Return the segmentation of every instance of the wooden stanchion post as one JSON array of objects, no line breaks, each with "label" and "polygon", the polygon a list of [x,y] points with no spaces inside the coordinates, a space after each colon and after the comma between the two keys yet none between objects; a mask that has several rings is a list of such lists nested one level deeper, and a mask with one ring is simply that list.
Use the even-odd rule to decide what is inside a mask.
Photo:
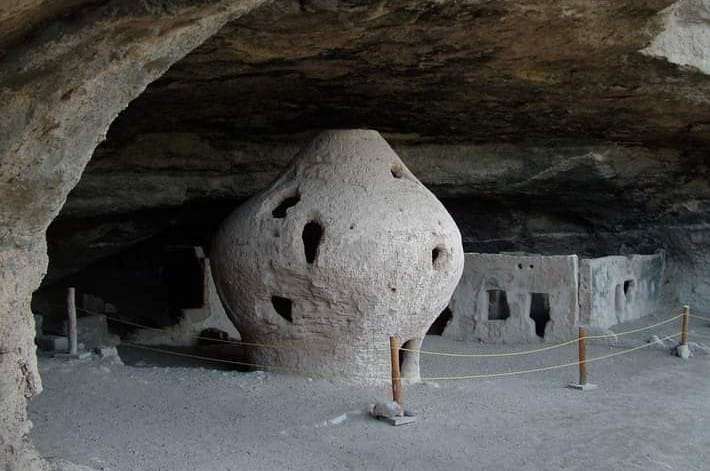
[{"label": "wooden stanchion post", "polygon": [[393,400],[402,406],[402,396],[401,377],[399,359],[399,353],[400,347],[399,338],[395,336],[391,336],[390,339],[391,361],[392,391]]},{"label": "wooden stanchion post", "polygon": [[587,333],[585,327],[579,327],[578,340],[578,347],[579,369],[579,384],[583,386],[587,384],[587,378],[586,355],[586,341]]},{"label": "wooden stanchion post", "polygon": [[400,339],[395,336],[390,336],[391,370],[392,394],[393,401],[397,403],[400,407],[392,407],[392,403],[376,403],[371,407],[370,414],[380,420],[385,421],[391,425],[396,426],[414,423],[416,419],[411,411],[407,411],[403,410],[403,402],[402,398],[403,394],[402,387],[399,355],[400,353]]},{"label": "wooden stanchion post", "polygon": [[688,305],[684,305],[683,310],[681,321],[682,321],[681,328],[681,345],[688,345],[688,338],[689,318],[690,314],[689,313],[690,309]]},{"label": "wooden stanchion post", "polygon": [[68,288],[67,301],[68,329],[68,346],[69,344],[68,354],[73,355],[78,355],[77,325],[75,291],[74,287]]},{"label": "wooden stanchion post", "polygon": [[690,349],[688,343],[688,333],[689,325],[690,309],[688,305],[683,305],[683,311],[681,317],[681,335],[680,344],[676,348],[676,355],[681,358],[685,360],[689,359],[690,355]]},{"label": "wooden stanchion post", "polygon": [[579,376],[579,382],[569,384],[568,387],[578,390],[584,391],[597,389],[597,386],[588,382],[587,376],[586,355],[586,347],[587,329],[583,327],[579,327],[578,336],[578,354]]}]

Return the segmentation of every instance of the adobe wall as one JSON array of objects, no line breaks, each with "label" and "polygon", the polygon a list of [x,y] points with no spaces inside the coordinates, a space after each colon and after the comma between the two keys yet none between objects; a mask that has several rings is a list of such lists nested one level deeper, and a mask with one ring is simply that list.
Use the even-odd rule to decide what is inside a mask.
[{"label": "adobe wall", "polygon": [[579,283],[580,315],[581,322],[595,328],[608,328],[616,324],[636,319],[653,312],[658,308],[661,295],[661,285],[665,267],[665,253],[651,255],[611,256],[593,259],[582,259],[580,263],[580,279]]},{"label": "adobe wall", "polygon": [[[449,305],[453,315],[443,334],[459,340],[481,340],[487,342],[514,343],[568,339],[576,334],[578,319],[578,295],[577,291],[578,259],[576,255],[559,256],[487,254],[467,253],[462,278]],[[530,315],[533,292],[547,294],[549,301],[549,320],[544,329],[544,339],[537,335],[535,323]],[[509,310],[509,317],[504,320],[489,320],[489,295],[490,290],[504,290]]]}]

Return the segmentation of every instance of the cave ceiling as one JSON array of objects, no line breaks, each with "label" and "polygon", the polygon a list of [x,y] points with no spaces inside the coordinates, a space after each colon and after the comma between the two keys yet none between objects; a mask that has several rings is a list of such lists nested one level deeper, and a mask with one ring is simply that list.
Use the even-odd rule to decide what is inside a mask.
[{"label": "cave ceiling", "polygon": [[[187,205],[210,206],[218,216],[269,183],[315,130],[330,128],[372,128],[381,131],[421,180],[443,198],[473,199],[526,209],[531,197],[549,206],[562,201],[572,210],[546,215],[576,225],[581,219],[622,222],[630,215],[643,222],[678,214],[679,206],[693,203],[694,212],[705,215],[709,204],[705,158],[710,147],[710,77],[698,70],[641,53],[662,29],[660,12],[673,4],[669,0],[585,1],[369,1],[322,1],[274,2],[232,22],[170,69],[122,112],[98,149],[50,235],[50,247],[86,246],[99,252],[147,237],[181,219]],[[611,205],[625,199],[616,212],[591,208]],[[679,185],[692,185],[693,191],[679,189]]]}]

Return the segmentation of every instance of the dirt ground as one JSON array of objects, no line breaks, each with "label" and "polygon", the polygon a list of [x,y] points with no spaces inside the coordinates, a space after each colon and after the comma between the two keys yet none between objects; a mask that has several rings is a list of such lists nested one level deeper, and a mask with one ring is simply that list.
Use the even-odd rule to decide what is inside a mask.
[{"label": "dirt ground", "polygon": [[[491,379],[429,381],[406,388],[406,405],[418,413],[417,423],[396,428],[367,417],[368,404],[389,397],[387,385],[368,387],[280,374],[214,369],[212,364],[125,347],[120,350],[126,367],[97,359],[69,362],[44,358],[39,361],[46,391],[32,402],[33,438],[44,457],[64,459],[92,469],[117,471],[320,470],[684,470],[710,470],[710,356],[699,350],[688,362],[670,355],[668,350],[654,344],[647,348],[590,364],[590,381],[599,385],[599,390],[581,393],[564,387],[578,376],[576,367]],[[576,345],[537,354],[493,359],[423,356],[422,376],[450,376],[529,369],[576,360]],[[467,344],[430,336],[422,348],[435,351],[491,353],[532,348]],[[617,352],[650,338],[649,332],[623,338],[625,343],[615,346],[597,343],[589,347],[589,358]],[[691,339],[710,346],[710,322],[692,321]],[[656,330],[670,333],[678,330],[675,323]]]}]

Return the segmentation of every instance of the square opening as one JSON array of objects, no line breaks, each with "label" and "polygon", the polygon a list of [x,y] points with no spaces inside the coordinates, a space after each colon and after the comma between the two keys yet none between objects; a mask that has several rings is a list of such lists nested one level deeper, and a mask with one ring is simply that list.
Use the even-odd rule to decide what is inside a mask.
[{"label": "square opening", "polygon": [[510,311],[505,290],[496,290],[488,290],[488,320],[506,320],[510,315]]}]

